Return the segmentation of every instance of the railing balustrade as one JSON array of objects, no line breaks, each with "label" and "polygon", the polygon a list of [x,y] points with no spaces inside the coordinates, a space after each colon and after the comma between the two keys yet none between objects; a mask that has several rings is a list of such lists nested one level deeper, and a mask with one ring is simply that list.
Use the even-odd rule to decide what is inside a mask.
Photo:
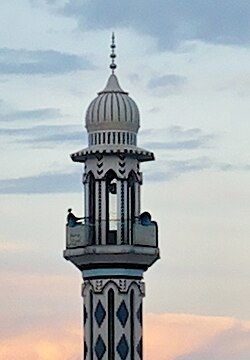
[{"label": "railing balustrade", "polygon": [[[153,247],[158,247],[158,230],[157,223],[153,221],[149,225],[144,225],[139,222],[139,218],[136,218],[133,222],[128,219],[120,220],[122,219],[113,219],[108,222],[104,220],[94,222],[94,224],[90,222],[88,218],[84,218],[84,220],[82,223],[78,223],[73,227],[66,225],[66,248],[75,248],[84,247],[92,245],[99,245],[95,238],[96,236],[96,229],[105,225],[106,227],[106,243],[100,246],[111,245],[117,245],[117,246],[125,244],[128,245],[140,246]],[[122,227],[126,227],[127,231],[131,231],[131,236],[126,236],[127,242],[122,242],[121,244],[117,244],[117,236],[118,232]]]}]

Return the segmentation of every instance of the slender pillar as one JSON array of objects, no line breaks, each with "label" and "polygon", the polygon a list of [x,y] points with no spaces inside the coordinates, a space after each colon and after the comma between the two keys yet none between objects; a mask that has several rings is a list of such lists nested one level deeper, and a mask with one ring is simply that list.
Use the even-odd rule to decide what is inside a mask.
[{"label": "slender pillar", "polygon": [[99,198],[99,207],[101,207],[101,243],[102,245],[106,245],[106,230],[107,226],[106,219],[106,208],[105,204],[106,190],[106,184],[105,180],[101,180],[101,190],[100,188],[101,195],[98,196],[101,196],[101,201]]}]

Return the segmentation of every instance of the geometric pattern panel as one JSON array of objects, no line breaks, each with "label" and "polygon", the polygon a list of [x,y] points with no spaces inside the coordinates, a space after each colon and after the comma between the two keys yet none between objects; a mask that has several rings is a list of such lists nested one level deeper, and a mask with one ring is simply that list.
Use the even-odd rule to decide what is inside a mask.
[{"label": "geometric pattern panel", "polygon": [[97,323],[99,327],[101,326],[103,321],[104,321],[106,314],[106,312],[100,300],[99,300],[97,305],[95,311],[94,315]]},{"label": "geometric pattern panel", "polygon": [[139,320],[140,325],[142,325],[142,303],[141,303],[138,309],[136,314],[137,316],[138,322]]},{"label": "geometric pattern panel", "polygon": [[123,299],[116,313],[117,317],[119,320],[122,326],[125,327],[126,323],[128,319],[129,314],[125,303]]},{"label": "geometric pattern panel", "polygon": [[99,335],[96,342],[95,347],[95,353],[98,359],[99,360],[101,360],[106,351],[106,346],[101,336]]},{"label": "geometric pattern panel", "polygon": [[120,356],[121,360],[125,360],[128,354],[129,350],[129,348],[125,335],[123,334],[118,344],[116,349]]},{"label": "geometric pattern panel", "polygon": [[138,354],[141,360],[142,358],[142,337],[137,345],[137,348],[136,349]]}]

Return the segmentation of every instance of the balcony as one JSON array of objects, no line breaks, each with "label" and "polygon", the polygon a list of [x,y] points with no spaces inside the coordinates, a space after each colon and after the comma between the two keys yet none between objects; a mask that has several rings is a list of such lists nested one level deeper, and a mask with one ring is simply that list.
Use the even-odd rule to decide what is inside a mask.
[{"label": "balcony", "polygon": [[96,243],[95,238],[95,230],[107,224],[103,222],[94,225],[85,223],[79,224],[73,227],[66,226],[66,249],[64,252],[64,258],[70,261],[82,271],[99,267],[110,268],[118,267],[144,269],[145,270],[159,259],[158,236],[157,224],[153,221],[146,225],[137,222],[133,224],[126,221],[127,230],[131,232],[123,243],[116,244],[119,237],[119,231],[122,227],[121,221],[117,221],[117,230],[111,229],[106,231],[106,238],[102,245]]},{"label": "balcony", "polygon": [[89,225],[85,224],[77,224],[76,226],[72,227],[66,225],[66,248],[72,248],[85,247],[91,244],[91,230]]},{"label": "balcony", "polygon": [[[66,249],[86,247],[92,245],[96,245],[94,238],[94,232],[95,226],[90,224],[82,223],[83,224],[78,224],[74,227],[66,226]],[[150,247],[158,247],[158,230],[156,222],[152,221],[149,225],[143,225],[137,222],[132,225],[132,237],[128,236],[128,238],[131,238],[131,243],[127,245]],[[120,246],[116,242],[117,234],[117,230],[111,229],[107,233],[106,245],[115,245]],[[117,229],[119,229],[120,222],[117,220]]]},{"label": "balcony", "polygon": [[133,245],[136,246],[157,247],[158,247],[158,227],[156,222],[152,221],[151,223],[147,225],[143,225],[139,223],[137,223],[133,224]]}]

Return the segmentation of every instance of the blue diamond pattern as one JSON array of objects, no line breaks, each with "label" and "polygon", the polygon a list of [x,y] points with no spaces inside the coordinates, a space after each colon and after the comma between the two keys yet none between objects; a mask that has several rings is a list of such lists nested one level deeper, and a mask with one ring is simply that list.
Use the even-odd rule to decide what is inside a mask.
[{"label": "blue diamond pattern", "polygon": [[125,335],[123,334],[118,344],[116,349],[119,354],[121,359],[124,360],[125,360],[128,354],[129,350],[129,348]]},{"label": "blue diamond pattern", "polygon": [[125,327],[126,323],[128,319],[129,314],[125,303],[124,300],[123,300],[120,305],[116,313],[117,316],[123,327]]},{"label": "blue diamond pattern", "polygon": [[94,315],[97,323],[99,327],[102,325],[104,318],[105,320],[106,312],[100,300],[99,300],[97,305],[95,311]]},{"label": "blue diamond pattern", "polygon": [[142,358],[142,337],[137,345],[136,350],[137,348],[137,352],[141,360]]},{"label": "blue diamond pattern", "polygon": [[101,336],[99,335],[96,342],[95,347],[95,353],[98,359],[99,360],[101,360],[106,351],[106,346]]}]

